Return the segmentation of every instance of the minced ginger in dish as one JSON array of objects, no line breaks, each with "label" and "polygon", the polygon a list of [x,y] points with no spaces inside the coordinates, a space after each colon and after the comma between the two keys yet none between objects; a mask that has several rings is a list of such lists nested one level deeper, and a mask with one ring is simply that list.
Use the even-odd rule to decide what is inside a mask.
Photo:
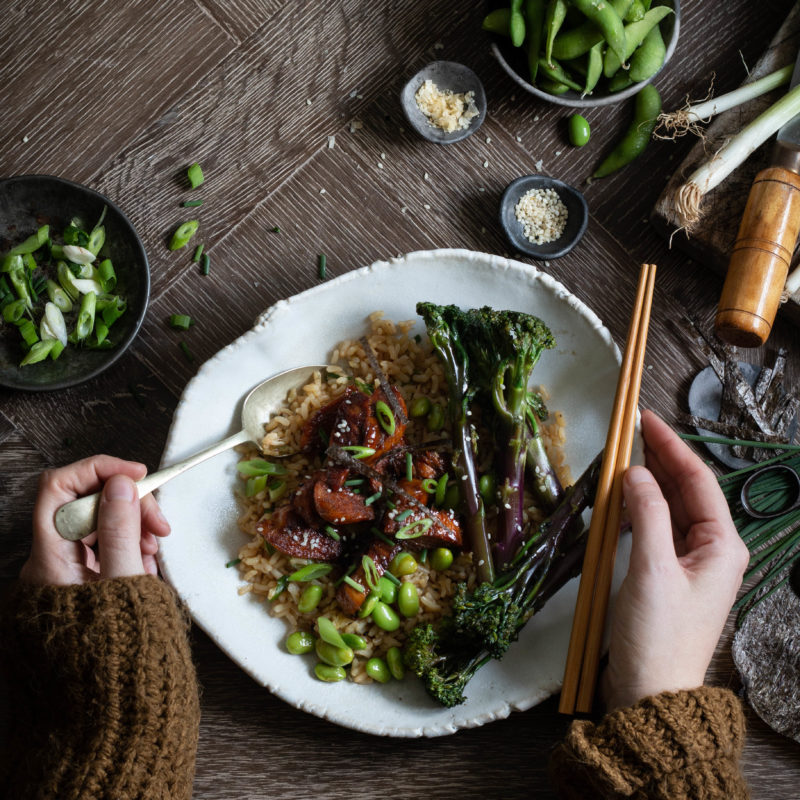
[{"label": "minced ginger in dish", "polygon": [[430,124],[448,133],[466,129],[479,112],[474,101],[474,92],[458,93],[448,90],[443,91],[429,79],[420,86],[415,95],[415,100],[422,113],[427,117]]}]

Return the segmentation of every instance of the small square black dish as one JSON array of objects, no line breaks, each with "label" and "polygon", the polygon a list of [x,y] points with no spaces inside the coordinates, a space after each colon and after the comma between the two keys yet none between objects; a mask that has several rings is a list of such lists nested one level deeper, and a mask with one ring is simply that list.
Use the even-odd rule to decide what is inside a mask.
[{"label": "small square black dish", "polygon": [[[400,99],[403,110],[410,124],[424,138],[435,143],[448,144],[463,140],[479,129],[486,116],[487,103],[484,88],[479,78],[471,69],[457,62],[443,61],[436,61],[429,64],[413,76],[403,88]],[[417,103],[416,96],[417,92],[426,80],[431,80],[439,90],[452,92],[458,94],[472,92],[477,115],[470,120],[467,127],[448,132],[430,122]]]},{"label": "small square black dish", "polygon": [[113,293],[125,298],[128,307],[110,329],[108,337],[115,345],[107,349],[93,349],[68,345],[56,360],[49,359],[19,367],[23,354],[20,335],[16,325],[0,320],[0,386],[10,389],[33,391],[64,389],[81,383],[98,375],[118,360],[133,341],[141,325],[148,305],[150,284],[149,266],[144,246],[130,221],[112,201],[92,189],[61,178],[45,175],[27,175],[0,180],[0,254],[4,253],[37,231],[40,226],[50,224],[52,240],[59,240],[62,231],[75,218],[91,230],[106,209],[103,223],[107,235],[99,257],[111,259],[118,279]]},{"label": "small square black dish", "polygon": [[[514,180],[506,189],[501,199],[499,219],[509,241],[514,248],[525,254],[541,260],[555,259],[564,256],[580,241],[588,225],[588,207],[583,196],[578,190],[559,180],[541,175],[527,175]],[[538,244],[531,240],[525,235],[522,223],[517,219],[515,211],[517,204],[526,193],[536,189],[544,190],[553,189],[567,210],[567,220],[563,231],[558,238],[550,242]]]}]

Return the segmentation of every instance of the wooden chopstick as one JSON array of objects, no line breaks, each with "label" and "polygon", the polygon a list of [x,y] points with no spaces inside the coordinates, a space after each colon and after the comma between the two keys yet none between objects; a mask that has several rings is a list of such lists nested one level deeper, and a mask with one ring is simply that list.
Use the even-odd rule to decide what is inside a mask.
[{"label": "wooden chopstick", "polygon": [[618,537],[622,504],[621,479],[630,460],[654,286],[655,265],[643,264],[642,268],[605,445],[604,454],[590,527],[566,663],[559,709],[562,713],[590,712],[594,694]]}]

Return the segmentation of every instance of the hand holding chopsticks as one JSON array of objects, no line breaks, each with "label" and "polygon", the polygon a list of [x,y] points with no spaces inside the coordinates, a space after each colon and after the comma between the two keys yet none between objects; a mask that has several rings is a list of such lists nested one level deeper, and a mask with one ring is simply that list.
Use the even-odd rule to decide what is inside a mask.
[{"label": "hand holding chopsticks", "polygon": [[599,661],[620,523],[622,504],[622,477],[630,459],[654,287],[655,265],[643,264],[639,283],[604,451],[603,463],[588,537],[571,636],[559,708],[563,713],[588,712],[591,708],[596,686]]}]

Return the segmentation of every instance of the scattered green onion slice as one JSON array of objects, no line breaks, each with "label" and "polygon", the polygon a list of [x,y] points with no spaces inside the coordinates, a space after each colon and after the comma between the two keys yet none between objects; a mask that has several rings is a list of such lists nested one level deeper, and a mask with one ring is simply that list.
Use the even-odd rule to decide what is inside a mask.
[{"label": "scattered green onion slice", "polygon": [[40,341],[33,345],[20,363],[20,366],[23,366],[40,362],[46,358],[50,353],[53,346],[58,340],[50,340]]},{"label": "scattered green onion slice", "polygon": [[26,254],[34,252],[47,242],[49,235],[49,225],[44,225],[39,228],[35,234],[33,234],[21,243],[10,250],[8,254],[12,256]]},{"label": "scattered green onion slice", "polygon": [[201,261],[201,275],[208,275],[210,270],[210,259],[208,253],[203,253]]},{"label": "scattered green onion slice", "polygon": [[409,450],[405,455],[406,479],[409,481],[413,480],[413,456]]},{"label": "scattered green onion slice", "polygon": [[376,563],[370,556],[364,555],[362,558],[362,565],[365,575],[365,580],[369,589],[375,589],[380,577]]},{"label": "scattered green onion slice", "polygon": [[430,518],[416,520],[401,527],[395,535],[396,539],[406,540],[418,538],[425,534],[429,530],[433,523]]},{"label": "scattered green onion slice", "polygon": [[184,341],[179,342],[179,346],[184,355],[188,361],[193,362],[195,358],[188,346]]},{"label": "scattered green onion slice", "polygon": [[318,276],[321,280],[326,278],[326,263],[327,259],[325,254],[319,254],[318,259]]},{"label": "scattered green onion slice", "polygon": [[195,323],[190,316],[181,314],[171,314],[168,320],[170,327],[182,330],[188,330],[190,326]]},{"label": "scattered green onion slice", "polygon": [[387,435],[391,436],[395,433],[396,427],[396,423],[394,415],[387,403],[383,401],[378,401],[375,406],[376,414],[379,423]]},{"label": "scattered green onion slice", "polygon": [[327,535],[334,539],[336,541],[340,541],[341,537],[334,527],[330,525],[326,525],[324,529]]},{"label": "scattered green onion slice", "polygon": [[283,465],[270,462],[263,459],[254,458],[252,459],[241,461],[237,464],[237,469],[242,475],[247,476],[272,475],[285,475],[287,471]]},{"label": "scattered green onion slice", "polygon": [[317,619],[317,625],[320,638],[324,641],[336,647],[346,647],[345,643],[332,621],[326,617],[322,616]]},{"label": "scattered green onion slice", "polygon": [[191,239],[195,234],[199,226],[199,220],[190,220],[178,226],[172,236],[168,246],[170,250],[176,250],[186,246]]},{"label": "scattered green onion slice", "polygon": [[187,176],[191,186],[193,189],[203,184],[204,180],[203,172],[200,164],[196,162],[187,168]]},{"label": "scattered green onion slice", "polygon": [[379,499],[383,496],[381,491],[379,491],[370,496],[366,498],[364,502],[365,506],[370,506]]},{"label": "scattered green onion slice", "polygon": [[438,487],[438,481],[435,479],[430,478],[423,480],[422,485],[423,490],[428,494],[435,494]]},{"label": "scattered green onion slice", "polygon": [[307,582],[327,575],[333,568],[332,564],[320,563],[312,563],[306,565],[289,575],[289,581],[296,582]]},{"label": "scattered green onion slice", "polygon": [[29,319],[24,318],[17,323],[22,337],[26,344],[30,347],[40,340],[33,323]]},{"label": "scattered green onion slice", "polygon": [[396,516],[395,519],[396,522],[403,522],[407,518],[413,513],[412,509],[406,509]]},{"label": "scattered green onion slice", "polygon": [[202,206],[203,202],[201,199],[196,199],[194,200],[190,200],[184,201],[181,205],[186,208],[198,207]]},{"label": "scattered green onion slice", "polygon": [[270,602],[273,602],[278,596],[284,592],[288,585],[289,581],[289,575],[282,575],[278,580],[275,589],[269,599]]},{"label": "scattered green onion slice", "polygon": [[83,296],[74,333],[75,338],[80,341],[84,340],[91,332],[94,326],[97,296],[95,292],[89,292]]},{"label": "scattered green onion slice", "polygon": [[367,593],[364,587],[348,575],[344,577],[344,582],[360,593]]},{"label": "scattered green onion slice", "polygon": [[242,560],[241,558],[237,558],[230,561],[226,562],[225,567],[228,568],[238,565],[241,561]]},{"label": "scattered green onion slice", "polygon": [[254,497],[266,489],[268,477],[267,475],[260,475],[248,479],[246,482],[246,486],[245,493],[246,497]]},{"label": "scattered green onion slice", "polygon": [[204,244],[200,242],[197,246],[193,255],[192,260],[195,263],[199,263],[202,255],[203,254]]},{"label": "scattered green onion slice", "polygon": [[438,480],[435,493],[435,504],[438,506],[442,506],[445,500],[446,492],[447,491],[448,473],[444,473]]},{"label": "scattered green onion slice", "polygon": [[371,530],[374,536],[390,546],[394,546],[395,543],[381,531],[376,527],[372,527]]},{"label": "scattered green onion slice", "polygon": [[113,292],[116,287],[117,278],[111,259],[105,259],[97,266],[97,276],[104,292]]},{"label": "scattered green onion slice", "polygon": [[106,236],[105,229],[102,225],[98,225],[90,233],[85,247],[96,257],[102,248],[105,242]]},{"label": "scattered green onion slice", "polygon": [[384,573],[382,577],[397,586],[399,586],[402,581],[393,574],[387,570]]},{"label": "scattered green onion slice", "polygon": [[369,457],[375,454],[375,449],[363,446],[353,445],[341,447],[341,449],[352,453],[354,458],[361,459]]}]

